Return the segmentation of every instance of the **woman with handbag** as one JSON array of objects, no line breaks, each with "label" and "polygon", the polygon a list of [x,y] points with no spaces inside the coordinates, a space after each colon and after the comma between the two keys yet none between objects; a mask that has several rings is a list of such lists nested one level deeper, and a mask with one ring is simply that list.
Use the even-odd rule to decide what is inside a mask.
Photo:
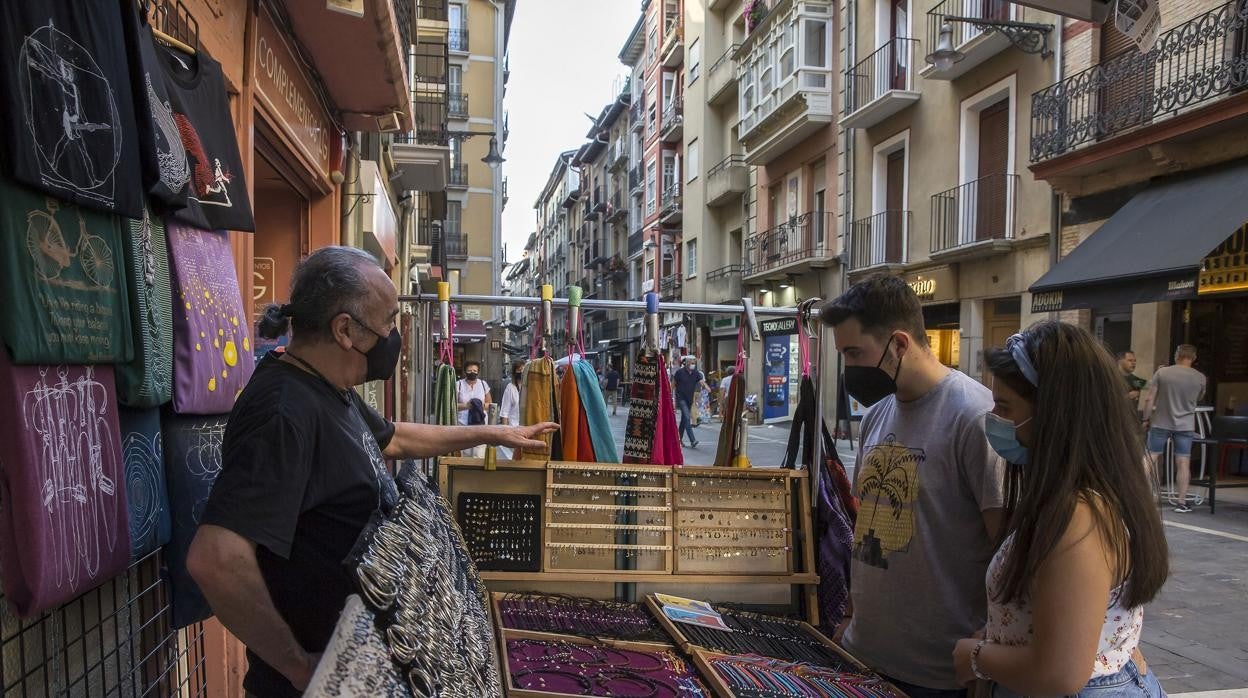
[{"label": "woman with handbag", "polygon": [[1121,376],[1111,356],[1087,331],[1071,325],[1052,321],[1039,323],[984,354],[996,406],[986,417],[986,433],[993,448],[1010,464],[1006,475],[1006,534],[987,573],[988,619],[983,638],[960,639],[954,650],[955,669],[960,682],[991,681],[993,697],[1075,695],[1085,698],[1166,695],[1139,653],[1144,606],[1159,592],[1168,574],[1167,544],[1146,474],[1138,467],[1143,458],[1135,415],[1121,389]]}]

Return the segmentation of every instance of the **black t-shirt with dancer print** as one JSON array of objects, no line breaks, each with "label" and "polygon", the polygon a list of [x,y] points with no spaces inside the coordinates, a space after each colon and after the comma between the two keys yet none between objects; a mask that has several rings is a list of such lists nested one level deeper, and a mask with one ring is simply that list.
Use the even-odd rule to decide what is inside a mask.
[{"label": "black t-shirt with dancer print", "polygon": [[155,208],[161,211],[177,209],[187,205],[190,164],[175,121],[156,44],[147,16],[137,3],[123,2],[126,45],[130,60],[130,73],[144,186]]},{"label": "black t-shirt with dancer print", "polygon": [[232,120],[221,66],[201,48],[193,57],[163,46],[156,46],[172,111],[190,165],[190,185],[185,207],[171,213],[175,219],[203,229],[217,230],[254,231],[255,226]]},{"label": "black t-shirt with dancer print", "polygon": [[0,4],[0,98],[5,106],[0,111],[4,167],[13,178],[59,198],[96,210],[141,219],[143,202],[131,84],[123,38],[121,5],[117,2],[49,2],[45,0],[7,0]]},{"label": "black t-shirt with dancer print", "polygon": [[[398,501],[398,490],[384,463],[382,452],[394,434],[394,426],[365,403],[354,390],[343,393],[323,379],[272,352],[261,361],[231,413],[224,436],[221,472],[213,487],[202,523],[224,527],[255,543],[259,566],[276,608],[306,652],[321,652],[327,645],[347,596],[354,591],[352,576],[344,562],[375,510],[389,512]],[[267,697],[300,695],[283,676],[249,651],[249,670],[244,684],[247,691]]]}]

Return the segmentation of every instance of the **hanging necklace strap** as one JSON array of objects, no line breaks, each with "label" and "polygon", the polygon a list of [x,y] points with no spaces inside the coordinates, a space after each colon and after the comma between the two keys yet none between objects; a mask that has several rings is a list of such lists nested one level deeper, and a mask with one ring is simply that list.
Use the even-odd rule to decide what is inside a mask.
[{"label": "hanging necklace strap", "polygon": [[318,378],[334,391],[347,405],[352,404],[349,396],[350,390],[339,388],[329,380],[318,370],[308,362],[288,350],[282,353],[297,363]]}]

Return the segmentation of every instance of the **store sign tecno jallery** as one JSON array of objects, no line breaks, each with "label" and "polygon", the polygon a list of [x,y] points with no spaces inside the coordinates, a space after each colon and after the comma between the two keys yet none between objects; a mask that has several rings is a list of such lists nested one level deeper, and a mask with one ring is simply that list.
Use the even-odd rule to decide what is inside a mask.
[{"label": "store sign tecno jallery", "polygon": [[263,101],[280,121],[281,125],[320,176],[328,177],[331,168],[330,121],[309,78],[301,69],[289,45],[267,10],[259,13],[254,74],[257,98]]}]

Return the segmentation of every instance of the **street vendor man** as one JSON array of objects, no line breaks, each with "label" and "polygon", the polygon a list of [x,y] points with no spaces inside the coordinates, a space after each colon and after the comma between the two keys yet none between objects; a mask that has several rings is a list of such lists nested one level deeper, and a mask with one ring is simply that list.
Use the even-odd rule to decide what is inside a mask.
[{"label": "street vendor man", "polygon": [[527,426],[441,426],[387,421],[360,398],[353,386],[392,377],[400,354],[402,340],[395,323],[400,310],[394,284],[370,254],[352,247],[327,247],[308,256],[294,272],[289,304],[267,308],[256,329],[261,337],[276,338],[292,331],[286,352],[266,355],[236,402],[224,433],[221,468],[188,555],[187,567],[222,624],[247,646],[249,669],[243,685],[247,695],[261,698],[299,696],[311,677],[353,585],[345,560],[375,510],[387,512],[397,503],[398,491],[385,460],[433,457],[485,444],[532,450],[546,447],[537,437],[558,428],[553,422]]}]

